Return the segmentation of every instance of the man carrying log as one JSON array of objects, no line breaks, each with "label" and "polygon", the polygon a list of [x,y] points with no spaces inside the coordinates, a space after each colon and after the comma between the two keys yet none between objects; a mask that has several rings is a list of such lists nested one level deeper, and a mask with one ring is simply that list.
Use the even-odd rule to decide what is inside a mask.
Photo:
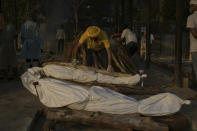
[{"label": "man carrying log", "polygon": [[191,53],[193,66],[195,73],[196,79],[197,77],[197,0],[191,0],[190,3],[190,11],[193,13],[188,17],[187,22],[187,28],[189,28],[190,34],[190,51]]},{"label": "man carrying log", "polygon": [[111,52],[109,40],[106,32],[105,32],[98,27],[96,26],[91,26],[86,29],[86,30],[81,36],[81,37],[78,42],[77,45],[74,50],[73,58],[74,58],[72,62],[74,65],[78,63],[77,62],[76,57],[78,52],[78,48],[84,44],[85,43],[87,44],[86,57],[86,65],[88,66],[92,66],[94,61],[93,58],[93,53],[100,53],[102,55],[104,67],[108,72],[112,72],[111,59]]}]

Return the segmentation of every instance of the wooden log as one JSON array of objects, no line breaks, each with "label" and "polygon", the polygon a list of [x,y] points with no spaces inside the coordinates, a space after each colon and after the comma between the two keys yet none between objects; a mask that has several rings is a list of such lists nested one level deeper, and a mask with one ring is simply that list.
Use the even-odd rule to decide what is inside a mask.
[{"label": "wooden log", "polygon": [[86,65],[86,54],[85,47],[83,45],[81,52],[82,50],[82,57],[83,61],[82,62],[83,65]]},{"label": "wooden log", "polygon": [[120,55],[119,51],[117,54],[118,62],[119,60],[120,64],[122,67],[123,68],[127,71],[125,72],[129,72],[127,68],[126,67],[126,66],[123,61],[121,56]]},{"label": "wooden log", "polygon": [[129,58],[127,53],[123,46],[124,45],[119,44],[118,47],[119,51],[118,49],[118,53],[120,57],[119,59],[123,61],[124,64],[130,73],[134,74],[138,73],[138,70],[135,64],[132,60],[132,58]]},{"label": "wooden log", "polygon": [[95,55],[94,59],[98,66],[98,70],[99,69],[105,70],[107,69],[104,69],[103,62],[102,64],[102,59],[103,59],[101,55],[100,57],[100,54],[94,52],[93,54]]},{"label": "wooden log", "polygon": [[98,60],[95,53],[93,53],[94,62],[94,66],[95,68],[99,68],[99,65]]},{"label": "wooden log", "polygon": [[169,115],[171,116],[157,117],[152,117],[152,119],[158,122],[167,124],[170,130],[175,131],[186,131],[184,130],[189,129],[190,123],[189,125],[189,121],[185,116],[177,115]]},{"label": "wooden log", "polygon": [[117,58],[113,52],[112,53],[112,59],[115,64],[119,69],[120,71],[125,73],[126,71],[120,64]]},{"label": "wooden log", "polygon": [[73,43],[68,43],[67,47],[65,51],[65,53],[64,60],[62,61],[67,62],[71,62],[72,60],[72,53],[75,46],[75,44]]},{"label": "wooden log", "polygon": [[87,125],[98,125],[106,127],[109,127],[122,130],[129,131],[133,130],[133,129],[137,130],[148,131],[168,131],[169,129],[167,124],[163,124],[155,121],[150,118],[151,117],[146,117],[140,116],[136,114],[128,115],[130,114],[124,115],[119,115],[109,114],[97,112],[92,112],[84,111],[80,110],[80,111],[68,109],[69,108],[63,108],[61,109],[46,109],[45,111],[46,119],[48,120],[69,122],[77,123]]}]

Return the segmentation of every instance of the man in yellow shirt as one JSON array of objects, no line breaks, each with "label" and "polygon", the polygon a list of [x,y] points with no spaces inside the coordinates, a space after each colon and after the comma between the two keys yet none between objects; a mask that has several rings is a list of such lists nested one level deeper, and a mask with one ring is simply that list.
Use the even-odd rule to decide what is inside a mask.
[{"label": "man in yellow shirt", "polygon": [[[101,53],[102,57],[103,57],[104,63],[103,63],[105,68],[107,68],[107,71],[111,72],[112,71],[111,60],[111,53],[109,40],[107,35],[106,32],[105,32],[98,27],[96,26],[91,26],[86,29],[86,30],[82,35],[75,49],[74,50],[74,55],[73,64],[76,64],[76,57],[78,50],[79,47],[85,43],[87,44],[86,58],[87,62],[87,66],[92,66],[94,61],[93,60],[93,52],[96,52]],[[107,63],[107,59],[108,61],[108,66]]]}]

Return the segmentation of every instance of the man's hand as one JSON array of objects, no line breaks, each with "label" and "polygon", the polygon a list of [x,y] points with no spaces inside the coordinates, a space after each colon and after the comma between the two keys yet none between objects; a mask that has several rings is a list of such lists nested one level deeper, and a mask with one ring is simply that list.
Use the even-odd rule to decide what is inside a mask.
[{"label": "man's hand", "polygon": [[76,65],[81,63],[80,60],[76,59],[73,59],[72,61],[72,65]]},{"label": "man's hand", "polygon": [[108,65],[107,70],[108,72],[112,72],[112,66],[110,65]]},{"label": "man's hand", "polygon": [[72,60],[72,65],[77,65],[77,60],[75,59]]}]

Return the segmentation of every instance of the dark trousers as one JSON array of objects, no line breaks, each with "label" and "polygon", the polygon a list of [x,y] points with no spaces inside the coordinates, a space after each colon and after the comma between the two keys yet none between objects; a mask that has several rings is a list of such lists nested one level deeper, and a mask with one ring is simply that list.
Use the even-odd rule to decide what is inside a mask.
[{"label": "dark trousers", "polygon": [[133,42],[131,42],[126,45],[126,50],[128,54],[129,57],[132,57],[135,53],[136,51],[137,53],[138,48],[137,43]]},{"label": "dark trousers", "polygon": [[30,68],[34,66],[33,63],[34,62],[35,62],[39,65],[40,64],[39,59],[26,59],[26,63],[30,66],[27,68]]},{"label": "dark trousers", "polygon": [[59,40],[58,41],[58,53],[62,53],[64,49],[64,41],[65,40],[61,39]]},{"label": "dark trousers", "polygon": [[101,62],[102,66],[106,69],[107,69],[108,61],[108,57],[106,49],[105,48],[99,51],[95,51],[91,49],[87,49],[86,52],[86,61],[87,61],[86,65],[89,66],[93,66],[94,62],[93,55],[93,53],[98,54],[101,56],[101,60],[103,60],[98,62]]}]

